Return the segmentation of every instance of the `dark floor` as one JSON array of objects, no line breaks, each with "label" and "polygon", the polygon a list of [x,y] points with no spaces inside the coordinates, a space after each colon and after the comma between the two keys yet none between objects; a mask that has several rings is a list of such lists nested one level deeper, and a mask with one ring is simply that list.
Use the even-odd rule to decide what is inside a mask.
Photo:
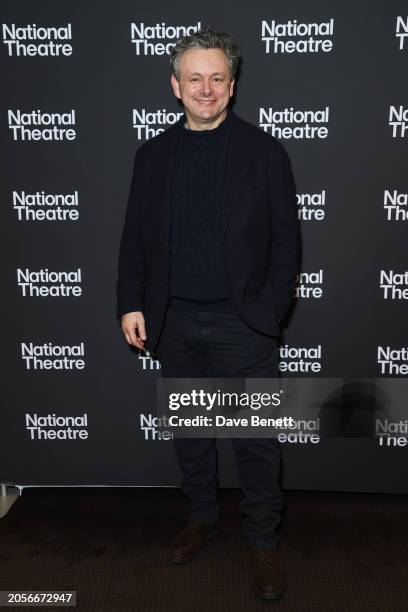
[{"label": "dark floor", "polygon": [[240,530],[240,518],[237,508],[240,493],[236,490],[221,490],[223,508],[222,531],[192,563],[180,566],[168,563],[168,544],[183,523],[186,507],[178,489],[88,488],[24,489],[23,495],[0,522],[0,590],[77,590],[77,608],[82,611],[116,612],[161,610],[165,611],[208,612],[252,611],[271,609],[299,612],[317,611],[367,611],[406,612],[408,607],[408,496],[296,492],[285,492],[286,508],[283,515],[281,552],[286,569],[288,588],[281,602],[259,602],[252,591],[246,545]]}]

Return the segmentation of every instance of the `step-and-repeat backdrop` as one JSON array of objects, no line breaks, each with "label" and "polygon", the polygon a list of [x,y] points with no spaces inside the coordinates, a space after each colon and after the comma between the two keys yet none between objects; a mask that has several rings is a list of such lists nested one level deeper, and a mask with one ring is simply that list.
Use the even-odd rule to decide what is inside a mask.
[{"label": "step-and-repeat backdrop", "polygon": [[[408,202],[407,148],[408,136],[408,18],[406,2],[368,3],[277,1],[206,3],[110,1],[88,2],[14,0],[1,3],[1,33],[2,93],[0,98],[2,235],[2,307],[3,405],[0,418],[0,482],[28,485],[178,485],[179,473],[169,431],[159,425],[156,403],[156,385],[161,365],[147,354],[135,352],[127,346],[115,316],[117,261],[134,153],[141,144],[172,125],[182,112],[170,88],[169,53],[177,38],[205,26],[233,34],[244,57],[234,103],[235,113],[282,141],[292,160],[303,239],[303,257],[293,314],[281,337],[280,368],[283,377],[339,380],[334,402],[324,403],[313,419],[296,421],[292,432],[281,435],[284,488],[389,492],[407,492],[408,411],[403,400],[408,371],[407,326],[408,274],[407,252]],[[219,441],[221,483],[234,487],[238,480],[228,439]],[[330,407],[333,418],[325,436],[319,419]]]}]

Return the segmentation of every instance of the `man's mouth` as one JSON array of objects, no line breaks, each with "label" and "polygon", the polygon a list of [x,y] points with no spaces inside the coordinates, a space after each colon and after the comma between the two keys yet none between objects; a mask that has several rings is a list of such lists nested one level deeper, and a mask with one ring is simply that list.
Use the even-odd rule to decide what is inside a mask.
[{"label": "man's mouth", "polygon": [[196,101],[201,104],[206,105],[206,106],[211,104],[215,102],[215,100],[201,99],[197,99]]}]

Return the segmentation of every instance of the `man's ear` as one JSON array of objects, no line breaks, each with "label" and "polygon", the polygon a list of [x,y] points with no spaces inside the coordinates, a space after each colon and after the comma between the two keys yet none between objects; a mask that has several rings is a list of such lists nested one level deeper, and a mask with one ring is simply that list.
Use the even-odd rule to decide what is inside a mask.
[{"label": "man's ear", "polygon": [[231,98],[233,96],[235,81],[235,79],[233,79],[230,84],[230,87],[229,94]]},{"label": "man's ear", "polygon": [[181,99],[180,91],[179,87],[179,83],[176,78],[172,73],[171,78],[171,83],[174,94],[178,99]]}]

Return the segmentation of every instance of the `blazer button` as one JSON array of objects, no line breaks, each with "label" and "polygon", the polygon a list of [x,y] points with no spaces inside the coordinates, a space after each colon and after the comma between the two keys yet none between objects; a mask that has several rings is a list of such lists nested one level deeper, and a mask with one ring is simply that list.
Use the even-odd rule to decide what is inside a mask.
[{"label": "blazer button", "polygon": [[166,248],[170,247],[169,246],[169,242],[167,241],[164,243]]}]

